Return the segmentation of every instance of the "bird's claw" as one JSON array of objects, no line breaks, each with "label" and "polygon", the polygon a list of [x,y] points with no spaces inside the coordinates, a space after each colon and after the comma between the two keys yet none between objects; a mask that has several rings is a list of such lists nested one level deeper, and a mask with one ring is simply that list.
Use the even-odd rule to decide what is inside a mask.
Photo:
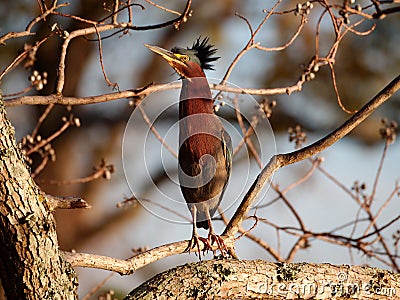
[{"label": "bird's claw", "polygon": [[[213,233],[209,233],[207,238],[205,238],[197,236],[192,236],[192,237],[189,241],[188,245],[185,249],[184,252],[186,252],[190,253],[193,249],[197,248],[195,252],[196,253],[198,253],[199,258],[201,261],[201,251],[203,251],[203,257],[205,253],[205,252],[211,250],[213,251],[214,255],[215,255],[216,250],[213,249],[213,244],[216,244],[217,247],[220,252],[222,257],[224,257],[228,256],[229,252],[225,244],[223,239],[218,235]],[[201,249],[201,247],[200,243],[203,243],[203,249]]]},{"label": "bird's claw", "polygon": [[[214,233],[209,233],[207,239],[208,241],[211,249],[214,243],[216,243],[218,250],[222,253],[220,254],[224,257],[228,255],[228,250],[225,244],[223,239],[218,235]],[[213,250],[214,255],[215,255],[215,251]]]},{"label": "bird's claw", "polygon": [[203,256],[205,252],[205,251],[212,250],[212,247],[208,239],[194,235],[189,241],[189,243],[187,247],[185,248],[184,252],[189,252],[196,247],[197,247],[197,251],[194,253],[198,253],[199,258],[201,261],[201,255],[200,242],[202,242],[204,247],[203,248]]}]

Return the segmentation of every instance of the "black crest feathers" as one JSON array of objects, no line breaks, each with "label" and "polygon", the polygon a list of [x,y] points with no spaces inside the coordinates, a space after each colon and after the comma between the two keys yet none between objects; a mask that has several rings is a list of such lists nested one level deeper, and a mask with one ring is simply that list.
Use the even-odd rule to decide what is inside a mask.
[{"label": "black crest feathers", "polygon": [[205,37],[202,41],[200,36],[193,44],[193,45],[190,49],[188,46],[188,50],[193,50],[197,51],[196,57],[197,56],[201,64],[202,69],[214,70],[213,66],[211,63],[219,59],[220,57],[213,56],[217,51],[218,50],[214,48],[213,49],[214,45],[209,44],[209,37]]}]

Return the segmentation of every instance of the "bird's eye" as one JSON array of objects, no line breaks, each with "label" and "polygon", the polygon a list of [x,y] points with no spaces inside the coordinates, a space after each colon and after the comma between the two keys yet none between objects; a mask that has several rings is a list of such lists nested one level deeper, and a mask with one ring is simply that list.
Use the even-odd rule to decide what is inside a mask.
[{"label": "bird's eye", "polygon": [[174,53],[175,57],[179,59],[182,62],[186,62],[190,60],[189,56],[187,55],[176,53]]},{"label": "bird's eye", "polygon": [[182,55],[180,58],[180,59],[182,62],[186,62],[189,61],[189,56],[187,55]]}]

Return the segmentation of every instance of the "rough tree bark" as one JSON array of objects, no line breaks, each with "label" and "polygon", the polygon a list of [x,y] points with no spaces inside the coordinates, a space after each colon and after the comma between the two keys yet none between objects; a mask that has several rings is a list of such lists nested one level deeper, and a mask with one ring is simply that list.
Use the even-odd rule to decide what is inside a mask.
[{"label": "rough tree bark", "polygon": [[20,149],[15,140],[14,129],[7,118],[3,103],[0,98],[0,277],[7,299],[77,299],[77,277],[72,267],[63,257],[58,247],[55,222],[52,212],[53,208],[51,202],[40,190],[31,178],[30,173]]},{"label": "rough tree bark", "polygon": [[272,263],[261,260],[248,261],[229,259],[213,260],[187,264],[167,271],[157,275],[131,292],[124,300],[145,299],[292,299],[400,299],[400,274],[376,268],[344,265],[338,266],[327,264],[297,263]]}]

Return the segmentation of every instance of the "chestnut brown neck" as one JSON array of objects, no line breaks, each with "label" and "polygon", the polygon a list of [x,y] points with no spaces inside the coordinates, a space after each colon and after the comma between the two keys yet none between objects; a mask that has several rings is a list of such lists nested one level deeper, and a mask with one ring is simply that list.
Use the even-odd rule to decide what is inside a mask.
[{"label": "chestnut brown neck", "polygon": [[181,93],[180,97],[179,112],[179,120],[189,115],[201,113],[213,113],[213,102],[210,88],[209,87],[208,82],[202,69],[198,66],[197,68],[193,68],[193,77],[183,79]]}]

